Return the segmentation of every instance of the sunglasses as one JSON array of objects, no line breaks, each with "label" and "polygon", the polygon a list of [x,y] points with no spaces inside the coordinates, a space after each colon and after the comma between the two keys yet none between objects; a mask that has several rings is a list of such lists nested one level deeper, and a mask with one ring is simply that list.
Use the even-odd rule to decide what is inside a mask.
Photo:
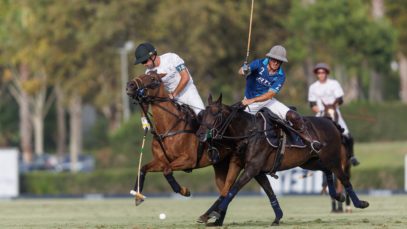
[{"label": "sunglasses", "polygon": [[145,64],[149,61],[148,60],[144,60],[146,61],[141,62],[141,64]]},{"label": "sunglasses", "polygon": [[316,74],[326,74],[326,71],[322,70],[323,71],[317,71]]}]

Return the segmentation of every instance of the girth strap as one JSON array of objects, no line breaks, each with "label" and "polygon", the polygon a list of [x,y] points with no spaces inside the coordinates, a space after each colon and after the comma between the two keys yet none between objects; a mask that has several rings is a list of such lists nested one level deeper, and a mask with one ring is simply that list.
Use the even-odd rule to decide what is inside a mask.
[{"label": "girth strap", "polygon": [[282,159],[283,161],[286,145],[287,137],[285,132],[281,129],[280,130],[279,142],[278,147],[276,153],[275,159],[273,164],[273,168],[270,170],[269,174],[276,179],[278,179],[278,176],[275,174],[278,170],[281,165]]}]

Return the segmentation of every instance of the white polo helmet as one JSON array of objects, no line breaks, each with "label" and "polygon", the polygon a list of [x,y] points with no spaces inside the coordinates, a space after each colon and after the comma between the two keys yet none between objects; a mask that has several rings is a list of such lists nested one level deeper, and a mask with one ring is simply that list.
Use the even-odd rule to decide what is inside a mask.
[{"label": "white polo helmet", "polygon": [[283,46],[279,45],[276,45],[275,47],[274,45],[266,55],[267,57],[282,61],[283,62],[288,62],[286,55],[286,50]]}]

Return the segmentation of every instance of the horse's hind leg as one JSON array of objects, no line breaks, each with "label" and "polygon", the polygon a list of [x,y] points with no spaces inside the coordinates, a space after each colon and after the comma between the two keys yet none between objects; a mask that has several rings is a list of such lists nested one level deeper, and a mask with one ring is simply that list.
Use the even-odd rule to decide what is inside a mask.
[{"label": "horse's hind leg", "polygon": [[369,205],[370,204],[366,201],[360,200],[354,191],[351,183],[349,180],[349,178],[344,172],[341,168],[339,169],[337,169],[333,170],[338,179],[341,181],[344,186],[346,191],[349,195],[353,203],[356,208],[367,208]]},{"label": "horse's hind leg", "polygon": [[259,183],[264,190],[268,197],[275,214],[275,218],[276,217],[272,224],[272,226],[276,226],[279,225],[280,220],[283,216],[283,212],[280,206],[268,179],[266,175],[267,174],[261,173],[259,175],[255,176],[256,181]]},{"label": "horse's hind leg", "polygon": [[345,197],[340,193],[338,193],[336,192],[336,188],[332,172],[328,170],[325,170],[323,171],[326,177],[327,181],[329,194],[331,197],[331,198],[340,202],[344,202],[345,201]]}]

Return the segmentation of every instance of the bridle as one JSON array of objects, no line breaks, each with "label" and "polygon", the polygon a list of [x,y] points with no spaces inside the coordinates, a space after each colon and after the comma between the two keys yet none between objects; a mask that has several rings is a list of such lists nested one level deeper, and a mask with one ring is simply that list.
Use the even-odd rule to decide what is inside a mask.
[{"label": "bridle", "polygon": [[[245,135],[237,136],[229,136],[225,135],[225,133],[227,129],[236,115],[238,111],[242,109],[243,108],[240,102],[237,103],[232,105],[231,108],[232,109],[230,113],[226,116],[224,116],[224,112],[220,111],[216,114],[214,116],[215,121],[211,124],[204,122],[201,123],[201,126],[205,126],[207,129],[206,137],[209,141],[213,140],[230,139],[243,139],[252,137],[258,133],[263,132],[256,129],[249,130],[249,133]],[[252,121],[253,123],[255,122],[255,118],[253,115]],[[209,112],[209,109],[205,109],[208,110]]]},{"label": "bridle", "polygon": [[[170,161],[163,143],[164,138],[172,136],[179,134],[195,134],[195,130],[173,130],[181,121],[185,121],[184,117],[178,114],[171,111],[164,106],[159,104],[165,102],[170,102],[176,106],[175,100],[168,97],[162,97],[154,95],[150,95],[150,90],[158,89],[162,84],[162,80],[156,75],[146,74],[152,81],[145,86],[140,78],[133,79],[128,86],[133,88],[136,87],[135,93],[129,96],[134,99],[135,103],[138,103],[141,108],[144,115],[151,127],[150,131],[159,143],[162,150],[169,163]],[[162,110],[175,117],[177,120],[166,132],[161,134],[157,132],[156,127],[152,121],[153,116],[144,105],[154,105],[158,107]]]}]

